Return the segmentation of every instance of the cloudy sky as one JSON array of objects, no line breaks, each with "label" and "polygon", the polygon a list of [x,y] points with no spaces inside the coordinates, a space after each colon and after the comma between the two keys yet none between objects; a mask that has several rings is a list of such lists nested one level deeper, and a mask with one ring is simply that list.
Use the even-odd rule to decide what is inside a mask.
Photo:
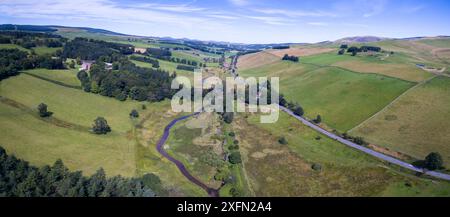
[{"label": "cloudy sky", "polygon": [[101,28],[122,33],[150,36],[167,36],[179,38],[190,38],[194,39],[251,43],[302,42],[316,42],[336,39],[349,36],[356,36],[371,35],[389,37],[406,37],[421,36],[450,35],[450,1],[444,0],[303,0],[195,0],[190,1],[152,0],[75,0],[71,1],[63,0],[0,0],[0,23],[50,25],[62,25]]}]

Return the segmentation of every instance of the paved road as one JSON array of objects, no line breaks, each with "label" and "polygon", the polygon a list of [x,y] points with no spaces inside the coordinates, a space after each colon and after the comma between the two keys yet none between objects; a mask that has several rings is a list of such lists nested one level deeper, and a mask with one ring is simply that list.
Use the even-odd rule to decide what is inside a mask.
[{"label": "paved road", "polygon": [[284,107],[280,106],[280,109],[300,121],[304,124],[326,136],[339,142],[343,144],[361,151],[365,153],[388,162],[416,172],[423,172],[428,175],[434,177],[446,180],[450,180],[450,175],[442,173],[431,171],[425,171],[412,165],[408,163],[386,155],[375,151],[371,149],[361,146],[348,140],[342,138],[330,132],[329,132],[301,117],[296,115],[291,111]]},{"label": "paved road", "polygon": [[181,117],[173,120],[165,127],[163,135],[157,144],[157,148],[158,152],[166,158],[177,166],[180,171],[189,181],[205,190],[208,194],[210,196],[214,197],[218,197],[219,195],[219,191],[218,189],[214,189],[209,187],[198,179],[191,175],[186,168],[183,163],[169,155],[164,149],[164,145],[168,138],[170,133],[170,129],[178,122],[199,114],[198,112],[193,114],[192,114]]}]

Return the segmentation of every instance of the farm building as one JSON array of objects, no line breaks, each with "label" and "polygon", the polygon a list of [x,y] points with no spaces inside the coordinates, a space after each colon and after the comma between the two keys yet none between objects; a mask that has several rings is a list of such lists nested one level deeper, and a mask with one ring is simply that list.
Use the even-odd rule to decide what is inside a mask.
[{"label": "farm building", "polygon": [[113,64],[111,63],[105,63],[105,69],[108,70],[112,70],[113,68]]},{"label": "farm building", "polygon": [[95,61],[83,60],[82,59],[82,64],[80,70],[82,70],[89,71],[93,63],[95,63]]},{"label": "farm building", "polygon": [[146,48],[139,48],[135,47],[134,50],[135,54],[136,53],[144,54],[147,50]]}]

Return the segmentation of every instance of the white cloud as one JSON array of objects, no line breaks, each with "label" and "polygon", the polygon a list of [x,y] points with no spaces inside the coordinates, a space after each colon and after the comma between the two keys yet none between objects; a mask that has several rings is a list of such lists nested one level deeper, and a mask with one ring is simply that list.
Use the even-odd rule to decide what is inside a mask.
[{"label": "white cloud", "polygon": [[367,18],[370,17],[381,14],[383,12],[384,12],[386,4],[387,4],[387,0],[358,0],[359,4],[364,11],[363,17]]},{"label": "white cloud", "polygon": [[267,24],[274,25],[292,25],[292,23],[288,20],[278,17],[260,16],[243,16],[246,18],[252,19],[254,20],[261,21]]},{"label": "white cloud", "polygon": [[228,0],[230,3],[236,6],[245,6],[249,4],[250,4],[249,0]]},{"label": "white cloud", "polygon": [[0,12],[13,17],[32,18],[72,19],[89,20],[97,20],[109,22],[114,22],[136,24],[170,24],[182,27],[189,27],[195,24],[209,22],[207,19],[197,16],[186,16],[182,14],[173,12],[182,11],[197,11],[201,9],[194,9],[184,5],[180,5],[171,9],[162,5],[158,5],[153,9],[147,5],[137,5],[130,8],[108,0],[81,0],[77,1],[51,0],[3,0],[0,5]]},{"label": "white cloud", "polygon": [[318,26],[327,26],[330,24],[323,22],[310,22],[306,24],[309,24],[307,25]]},{"label": "white cloud", "polygon": [[415,13],[424,9],[426,7],[423,5],[418,5],[416,6],[412,6],[406,7],[402,9],[401,8],[401,12],[406,13]]},{"label": "white cloud", "polygon": [[148,9],[176,12],[186,13],[191,12],[197,12],[206,10],[205,8],[190,6],[189,4],[173,5],[158,4],[150,3],[145,3],[143,4],[138,4],[133,6],[133,7],[143,9]]},{"label": "white cloud", "polygon": [[290,17],[334,17],[337,16],[333,13],[326,12],[320,11],[311,11],[311,12],[296,10],[291,10],[275,9],[263,8],[261,9],[253,9],[253,11],[265,14],[276,15],[284,15]]}]

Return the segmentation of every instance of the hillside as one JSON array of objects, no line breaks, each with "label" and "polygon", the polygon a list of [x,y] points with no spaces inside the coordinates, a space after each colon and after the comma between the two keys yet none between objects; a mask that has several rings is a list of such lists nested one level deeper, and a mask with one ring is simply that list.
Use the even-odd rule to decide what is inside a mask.
[{"label": "hillside", "polygon": [[[259,122],[260,113],[204,113],[193,115],[173,112],[170,100],[176,92],[169,89],[172,81],[184,76],[192,80],[195,72],[202,69],[204,78],[214,76],[224,79],[233,75],[234,57],[238,56],[237,73],[244,77],[280,76],[280,91],[288,101],[299,103],[305,112],[304,117],[312,120],[321,115],[319,126],[339,135],[360,137],[375,147],[408,163],[423,159],[429,152],[436,151],[442,155],[447,166],[450,161],[447,145],[450,141],[445,118],[450,114],[448,103],[448,49],[450,40],[443,38],[408,40],[396,40],[365,38],[352,38],[351,46],[357,46],[360,50],[353,56],[351,51],[338,55],[340,44],[332,43],[319,44],[261,45],[230,44],[222,42],[131,36],[99,29],[52,26],[17,26],[21,31],[0,31],[2,39],[0,46],[5,70],[0,71],[0,144],[8,153],[37,167],[51,165],[60,158],[70,171],[80,171],[89,176],[103,168],[108,178],[118,175],[129,178],[140,178],[150,174],[160,180],[162,196],[212,196],[212,192],[224,197],[257,196],[449,196],[450,184],[446,181],[422,176],[351,148],[316,131],[283,112],[275,124],[263,124]],[[299,62],[281,59],[286,55],[299,57]],[[42,112],[41,103],[46,103],[48,111]],[[101,117],[107,122],[98,124],[96,120]]]}]

